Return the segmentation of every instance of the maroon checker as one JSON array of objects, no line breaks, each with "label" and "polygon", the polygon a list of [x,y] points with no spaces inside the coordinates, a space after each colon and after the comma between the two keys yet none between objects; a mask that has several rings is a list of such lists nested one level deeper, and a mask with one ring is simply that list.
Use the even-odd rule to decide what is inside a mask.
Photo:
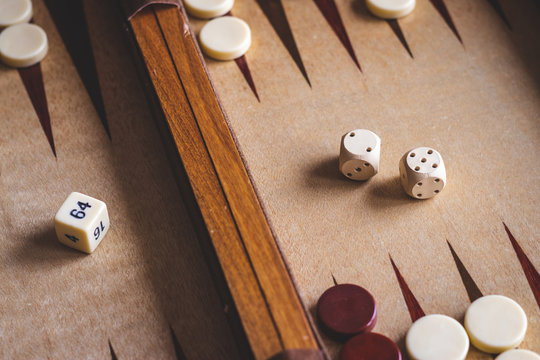
[{"label": "maroon checker", "polygon": [[385,336],[375,333],[363,333],[352,338],[343,346],[340,357],[340,360],[403,360],[399,349],[393,341]]},{"label": "maroon checker", "polygon": [[372,295],[366,290],[359,286],[351,284],[340,284],[326,290],[319,299],[317,306],[317,313],[319,321],[323,329],[329,336],[340,339],[346,339],[357,334],[369,331],[375,326],[377,313],[376,304]]}]

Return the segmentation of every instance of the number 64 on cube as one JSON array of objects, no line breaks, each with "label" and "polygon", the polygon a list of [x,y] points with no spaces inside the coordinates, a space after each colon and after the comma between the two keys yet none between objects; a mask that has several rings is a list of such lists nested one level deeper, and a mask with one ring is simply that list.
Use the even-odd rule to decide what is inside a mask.
[{"label": "number 64 on cube", "polygon": [[72,192],[67,198],[58,211],[55,217],[55,227],[56,233],[60,242],[68,246],[89,254],[92,253],[102,240],[107,232],[110,225],[106,204],[101,201],[86,195],[76,192]]}]

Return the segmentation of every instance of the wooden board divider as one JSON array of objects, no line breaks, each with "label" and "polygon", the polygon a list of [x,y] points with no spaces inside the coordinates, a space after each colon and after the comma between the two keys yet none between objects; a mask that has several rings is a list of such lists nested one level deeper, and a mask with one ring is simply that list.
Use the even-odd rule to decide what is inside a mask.
[{"label": "wooden board divider", "polygon": [[228,285],[253,354],[258,359],[266,359],[285,350],[298,349],[319,349],[319,345],[292,282],[229,128],[228,123],[210,80],[201,54],[188,23],[185,11],[172,6],[154,5],[142,10],[129,20],[131,27],[179,155],[185,169]]}]

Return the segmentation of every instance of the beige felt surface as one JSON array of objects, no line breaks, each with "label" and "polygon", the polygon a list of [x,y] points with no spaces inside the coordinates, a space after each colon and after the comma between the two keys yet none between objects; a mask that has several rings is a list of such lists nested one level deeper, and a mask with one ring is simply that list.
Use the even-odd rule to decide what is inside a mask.
[{"label": "beige felt surface", "polygon": [[[360,73],[312,1],[284,1],[284,7],[313,87],[309,87],[255,1],[237,0],[232,14],[247,20],[252,30],[253,44],[246,56],[261,102],[257,102],[235,62],[220,63],[207,59],[211,74],[256,187],[305,305],[312,311],[319,295],[332,284],[332,274],[340,282],[352,282],[369,288],[380,305],[380,315],[376,330],[401,343],[412,322],[389,260],[390,254],[426,313],[442,313],[461,320],[470,302],[446,241],[450,242],[483,294],[501,293],[520,302],[530,319],[529,328],[522,347],[540,351],[540,310],[502,224],[504,220],[535,267],[540,269],[539,216],[540,134],[540,54],[538,8],[531,0],[500,1],[514,29],[510,32],[487,1],[445,0],[465,44],[459,42],[428,0],[418,1],[415,12],[399,22],[415,57],[411,59],[387,23],[369,15],[363,1],[341,0],[335,1],[363,69]],[[441,152],[447,168],[448,186],[433,200],[416,201],[405,196],[398,181],[398,161],[404,152],[416,146],[431,146]],[[354,128],[367,128],[382,138],[380,173],[365,185],[346,180],[338,171],[339,136]],[[471,350],[468,359],[486,359],[490,356]],[[329,340],[324,341],[334,355],[339,347]],[[204,22],[193,20],[195,29]]]},{"label": "beige felt surface", "polygon": [[[106,1],[87,1],[85,5],[100,82],[112,136],[110,141],[42,1],[34,1],[35,10],[34,21],[46,30],[50,41],[49,55],[41,63],[58,157],[54,157],[17,71],[0,66],[0,278],[0,359],[111,359],[109,340],[119,359],[176,359],[169,327],[174,331],[187,358],[239,358],[237,349],[207,266],[166,157],[164,148],[137,76],[116,4]],[[111,222],[110,230],[96,251],[90,257],[57,243],[53,225],[54,215],[69,193],[76,190],[107,202]]]},{"label": "beige felt surface", "polygon": [[[418,1],[415,12],[399,22],[415,57],[411,59],[386,22],[371,17],[361,0],[336,0],[338,8],[364,72],[360,73],[312,1],[284,1],[284,6],[313,87],[309,87],[254,0],[236,0],[233,14],[249,22],[254,42],[246,57],[262,102],[256,100],[235,63],[206,60],[215,85],[304,304],[311,312],[319,295],[335,280],[356,283],[369,289],[378,301],[380,315],[376,330],[401,343],[411,321],[389,260],[390,254],[426,313],[442,313],[461,319],[470,302],[445,240],[449,241],[484,294],[500,293],[519,301],[529,318],[529,328],[522,347],[540,352],[540,311],[503,227],[504,220],[535,267],[540,270],[539,219],[540,131],[538,8],[532,0],[499,0],[514,29],[511,33],[486,1],[445,0],[465,44],[460,44],[428,0]],[[16,70],[0,67],[0,265],[2,305],[0,309],[0,358],[108,358],[110,341],[119,358],[173,358],[174,351],[168,328],[171,324],[188,358],[238,358],[236,347],[193,230],[178,191],[131,59],[115,6],[105,1],[85,3],[97,67],[113,140],[109,141],[82,83],[41,1],[35,1],[35,22],[46,29],[51,49],[42,66],[58,156],[55,160]],[[57,244],[51,220],[67,194],[75,189],[107,202],[112,227],[95,254],[87,256]],[[448,186],[433,200],[420,202],[408,198],[399,187],[397,163],[404,152],[422,144],[440,150],[447,168]],[[354,128],[369,128],[382,138],[380,173],[365,185],[347,180],[337,171],[340,135]],[[487,355],[472,350],[468,359],[489,359]],[[328,339],[323,341],[333,355],[339,347]],[[193,20],[194,29],[200,29],[204,21]]]}]

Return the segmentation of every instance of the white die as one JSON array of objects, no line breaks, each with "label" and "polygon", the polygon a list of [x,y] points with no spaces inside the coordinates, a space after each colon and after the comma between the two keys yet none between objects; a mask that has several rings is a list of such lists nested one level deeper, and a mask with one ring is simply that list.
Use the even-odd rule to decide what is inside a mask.
[{"label": "white die", "polygon": [[68,246],[86,253],[92,253],[102,240],[109,229],[110,224],[106,204],[101,201],[77,192],[72,192],[59,209],[55,217],[55,227],[56,233],[60,242]]},{"label": "white die", "polygon": [[368,130],[362,129],[357,129],[347,133],[342,136],[339,160],[339,171],[349,179],[362,181],[368,179],[375,175],[379,169],[379,165],[381,141],[379,137],[374,133]]},{"label": "white die", "polygon": [[400,180],[403,188],[408,195],[417,199],[428,199],[435,196],[442,191],[446,184],[446,169],[442,157],[437,151],[432,148],[426,147],[419,147],[409,151],[403,155],[399,163]]}]

